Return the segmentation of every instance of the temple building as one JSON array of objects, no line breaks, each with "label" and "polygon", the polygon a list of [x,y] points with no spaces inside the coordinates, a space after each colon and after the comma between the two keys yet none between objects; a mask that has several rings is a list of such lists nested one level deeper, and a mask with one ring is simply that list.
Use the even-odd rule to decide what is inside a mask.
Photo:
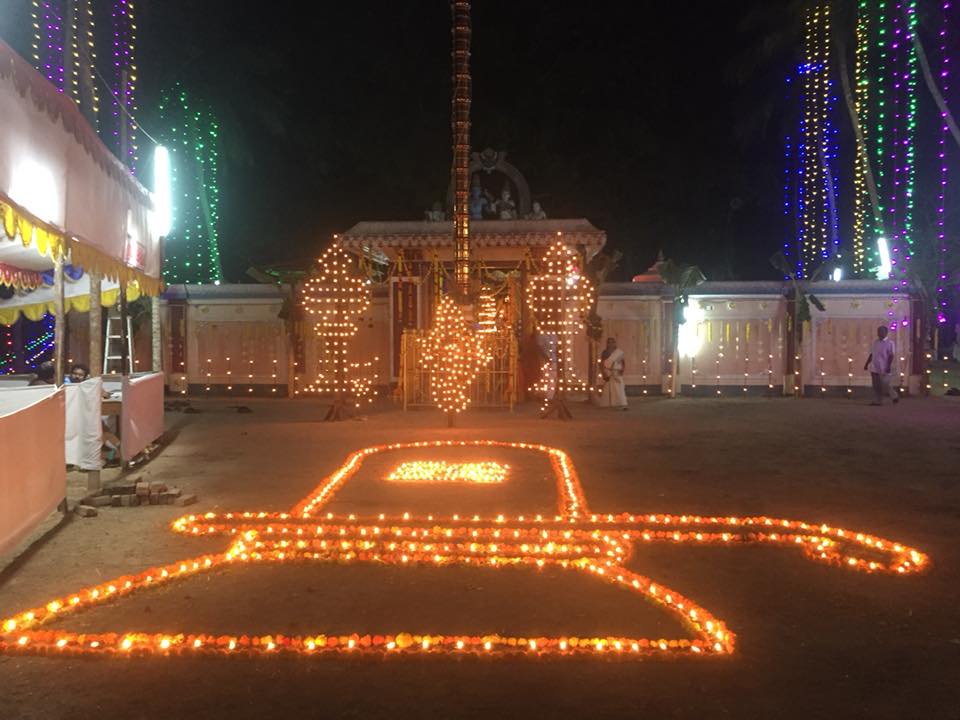
[{"label": "temple building", "polygon": [[[534,331],[525,292],[528,275],[536,273],[547,248],[559,240],[577,251],[582,269],[606,243],[606,234],[585,219],[548,219],[541,205],[531,199],[529,186],[522,174],[506,161],[505,154],[488,149],[472,155],[470,225],[472,289],[478,299],[475,323],[481,332],[489,333],[493,358],[476,382],[474,403],[484,406],[511,406],[523,395],[518,371],[520,344]],[[374,345],[380,358],[378,377],[399,384],[399,394],[406,406],[426,403],[423,373],[416,358],[418,335],[429,328],[437,299],[452,289],[454,261],[453,222],[436,204],[421,221],[358,222],[337,238],[343,247],[357,256],[360,267],[375,283],[370,329],[376,328],[379,339],[366,332],[357,341]]]}]

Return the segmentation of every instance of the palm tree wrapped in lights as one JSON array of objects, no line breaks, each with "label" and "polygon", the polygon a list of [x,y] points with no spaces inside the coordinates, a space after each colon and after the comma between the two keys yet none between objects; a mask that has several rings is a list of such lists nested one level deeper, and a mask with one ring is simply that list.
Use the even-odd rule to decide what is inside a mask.
[{"label": "palm tree wrapped in lights", "polygon": [[351,363],[348,359],[349,340],[356,334],[360,320],[370,305],[370,281],[359,277],[352,257],[336,242],[319,258],[319,272],[306,282],[303,291],[303,304],[309,320],[313,322],[319,341],[317,378],[305,388],[305,392],[333,395],[334,401],[325,417],[325,421],[336,421],[348,418],[348,401],[358,408],[363,401],[371,402],[376,378],[372,371],[372,363]]},{"label": "palm tree wrapped in lights", "polygon": [[586,382],[575,377],[573,363],[573,339],[584,330],[584,322],[593,304],[593,285],[584,273],[579,256],[559,239],[548,250],[541,266],[542,272],[529,278],[527,296],[539,333],[555,339],[555,355],[553,365],[553,381],[548,383],[549,389],[541,417],[545,418],[553,415],[562,420],[572,419],[566,400],[567,391],[586,390]]}]

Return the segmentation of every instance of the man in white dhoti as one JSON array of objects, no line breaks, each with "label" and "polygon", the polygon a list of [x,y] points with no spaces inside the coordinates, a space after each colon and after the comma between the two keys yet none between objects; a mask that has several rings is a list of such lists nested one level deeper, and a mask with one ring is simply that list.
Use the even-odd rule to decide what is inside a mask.
[{"label": "man in white dhoti", "polygon": [[606,348],[601,355],[601,374],[603,381],[599,403],[603,407],[612,407],[622,410],[627,410],[627,403],[623,376],[625,369],[625,357],[623,351],[619,349],[614,338],[608,338]]}]

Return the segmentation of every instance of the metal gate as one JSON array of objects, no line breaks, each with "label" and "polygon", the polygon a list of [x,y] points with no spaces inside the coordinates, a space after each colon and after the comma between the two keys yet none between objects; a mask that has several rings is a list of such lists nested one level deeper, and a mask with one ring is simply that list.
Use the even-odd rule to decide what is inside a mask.
[{"label": "metal gate", "polygon": [[[512,409],[517,401],[517,373],[518,351],[516,339],[512,333],[502,331],[484,334],[491,360],[485,365],[471,384],[470,390],[471,406],[476,407]],[[400,392],[404,409],[432,406],[428,369],[422,363],[422,341],[428,331],[414,330],[405,330],[401,338],[401,355]]]}]

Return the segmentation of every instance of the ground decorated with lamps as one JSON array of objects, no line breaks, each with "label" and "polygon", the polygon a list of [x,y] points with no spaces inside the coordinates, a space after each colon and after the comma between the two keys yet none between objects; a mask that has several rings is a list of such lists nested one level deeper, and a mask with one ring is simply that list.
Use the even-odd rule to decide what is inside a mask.
[{"label": "ground decorated with lamps", "polygon": [[[756,544],[798,549],[806,558],[853,570],[900,575],[921,573],[930,562],[921,551],[865,533],[783,518],[614,513],[600,514],[590,511],[571,458],[563,450],[539,444],[495,441],[437,441],[379,445],[358,450],[289,512],[208,513],[181,517],[172,524],[173,531],[190,536],[222,536],[230,539],[230,547],[222,553],[204,555],[126,575],[63,596],[0,621],[0,653],[121,656],[215,654],[243,656],[281,654],[306,656],[339,653],[455,654],[552,656],[583,655],[631,658],[646,656],[724,656],[735,652],[736,637],[724,621],[688,597],[626,567],[635,546],[648,543],[741,545]],[[359,627],[355,633],[302,635],[218,635],[186,630],[178,634],[137,632],[80,633],[58,629],[56,623],[71,614],[180,579],[217,569],[268,563],[369,563],[386,565],[557,568],[583,573],[629,592],[673,614],[689,632],[688,638],[601,636],[582,638],[561,634],[533,637],[493,634],[438,634],[438,629],[424,628],[390,634],[369,634]],[[370,456],[402,450],[428,454],[449,449],[482,453],[494,449],[528,452],[546,456],[552,468],[558,497],[555,515],[439,516],[411,513],[362,517],[322,511]],[[401,463],[392,470],[406,482],[498,483],[507,477],[507,465],[480,459],[466,464],[426,459]]]}]

